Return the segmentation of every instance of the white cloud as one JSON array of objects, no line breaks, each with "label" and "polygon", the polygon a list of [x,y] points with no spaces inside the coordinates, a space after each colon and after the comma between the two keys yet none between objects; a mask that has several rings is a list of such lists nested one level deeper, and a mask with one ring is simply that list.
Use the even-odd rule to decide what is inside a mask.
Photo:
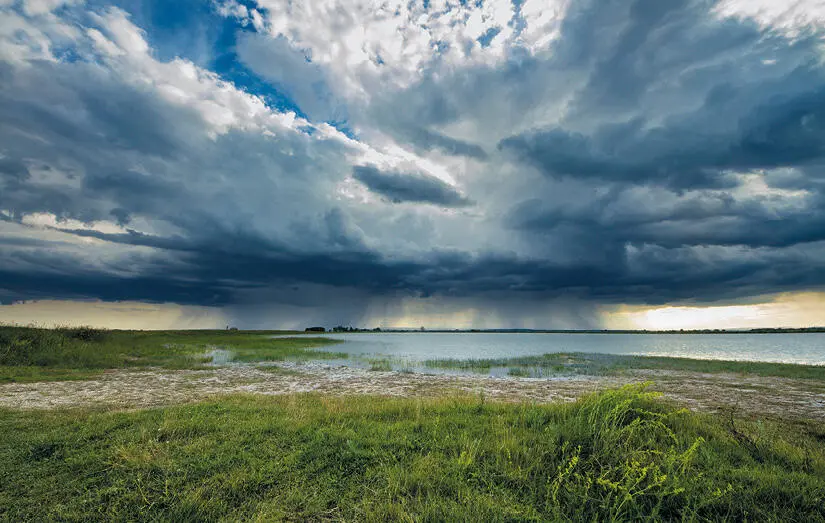
[{"label": "white cloud", "polygon": [[797,35],[803,29],[811,25],[825,27],[825,0],[789,0],[785,1],[765,0],[724,0],[717,8],[717,13],[721,16],[750,18],[766,28],[778,29],[792,35]]},{"label": "white cloud", "polygon": [[[309,2],[292,2],[285,0],[259,0],[266,29],[272,37],[285,37],[296,50],[306,50],[312,61],[328,68],[341,95],[349,98],[367,99],[383,86],[405,87],[419,79],[424,71],[435,66],[451,68],[469,64],[500,60],[504,54],[505,44],[515,37],[511,24],[515,10],[510,0],[491,0],[478,5],[472,1],[462,5],[457,1],[430,2],[428,10],[420,2],[365,0],[350,1],[324,0]],[[484,50],[476,40],[490,30],[501,31]]]},{"label": "white cloud", "polygon": [[237,18],[241,20],[245,20],[250,16],[250,12],[248,8],[234,0],[228,0],[221,2],[216,2],[217,12],[223,16]]},{"label": "white cloud", "polygon": [[521,6],[521,13],[525,23],[525,27],[520,36],[522,41],[532,50],[537,51],[546,47],[560,36],[560,27],[570,3],[570,0],[525,0]]},{"label": "white cloud", "polygon": [[35,16],[48,14],[60,7],[67,5],[82,3],[84,0],[23,0],[22,3],[23,11],[30,16]]}]

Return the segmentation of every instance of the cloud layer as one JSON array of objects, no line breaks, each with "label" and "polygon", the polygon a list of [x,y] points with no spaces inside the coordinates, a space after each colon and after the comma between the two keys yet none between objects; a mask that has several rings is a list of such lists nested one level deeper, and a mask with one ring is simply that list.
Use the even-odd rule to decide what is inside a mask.
[{"label": "cloud layer", "polygon": [[[550,326],[567,304],[588,327],[595,321],[587,310],[601,305],[735,302],[779,292],[823,289],[825,282],[825,69],[822,44],[824,13],[812,2],[797,2],[782,12],[741,3],[704,0],[427,2],[231,0],[165,14],[165,2],[12,1],[0,7],[0,299],[104,299],[288,310],[335,309],[354,321],[416,299],[442,310],[487,309],[508,326],[531,314]],[[206,33],[180,31],[180,25],[214,28]]]}]

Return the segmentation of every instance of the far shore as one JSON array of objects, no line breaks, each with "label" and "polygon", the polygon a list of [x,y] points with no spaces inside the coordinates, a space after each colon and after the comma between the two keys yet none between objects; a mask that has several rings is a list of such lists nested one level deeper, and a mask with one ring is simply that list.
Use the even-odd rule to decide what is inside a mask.
[{"label": "far shore", "polygon": [[747,329],[692,329],[648,330],[586,329],[466,329],[386,328],[352,328],[352,330],[338,330],[330,329],[323,331],[316,331],[304,330],[302,334],[325,334],[370,333],[480,333],[493,334],[497,333],[508,334],[519,333],[542,334],[637,334],[641,335],[648,334],[672,334],[677,335],[686,334],[792,334],[825,333],[825,327],[808,327],[806,328],[769,328]]}]

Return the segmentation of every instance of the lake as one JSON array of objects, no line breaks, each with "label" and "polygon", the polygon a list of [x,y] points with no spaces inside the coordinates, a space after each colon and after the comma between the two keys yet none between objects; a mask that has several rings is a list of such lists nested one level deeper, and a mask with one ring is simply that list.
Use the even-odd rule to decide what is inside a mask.
[{"label": "lake", "polygon": [[558,352],[575,352],[626,355],[640,355],[812,364],[825,364],[825,333],[785,334],[562,334],[536,333],[438,333],[413,332],[409,333],[369,333],[325,334],[328,338],[346,340],[344,344],[332,346],[328,350],[366,357],[389,357],[414,363],[429,359],[508,358]]}]

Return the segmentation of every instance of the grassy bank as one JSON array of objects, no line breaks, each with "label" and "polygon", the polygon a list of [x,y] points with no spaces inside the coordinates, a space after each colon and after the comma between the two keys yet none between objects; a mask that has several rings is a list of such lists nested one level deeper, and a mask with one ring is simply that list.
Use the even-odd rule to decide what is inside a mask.
[{"label": "grassy bank", "polygon": [[[286,333],[273,331],[110,331],[86,328],[45,329],[1,326],[0,331],[0,382],[90,378],[106,369],[153,367],[176,368],[195,368],[210,363],[214,357],[208,353],[216,349],[228,351],[230,360],[246,362],[292,359],[307,359],[320,356],[313,348],[338,343],[338,341],[315,337],[271,338],[272,335]],[[347,357],[342,353],[333,353],[332,357]]]},{"label": "grassy bank", "polygon": [[426,367],[463,370],[483,373],[487,373],[493,368],[507,368],[510,375],[519,376],[545,376],[579,374],[602,375],[618,374],[630,370],[669,370],[708,373],[728,373],[776,377],[815,379],[825,381],[825,366],[759,362],[712,360],[666,357],[634,356],[580,353],[552,353],[543,355],[512,358],[488,359],[445,359],[429,360],[425,362]]},{"label": "grassy bank", "polygon": [[456,397],[425,401],[366,397],[334,398],[307,394],[274,398],[232,397],[213,402],[145,411],[108,413],[0,411],[0,519],[15,520],[324,520],[403,521],[678,520],[824,521],[825,513],[825,434],[822,427],[738,421],[680,411],[655,399],[638,387],[591,396],[574,404],[524,405],[488,403],[482,398]]}]

